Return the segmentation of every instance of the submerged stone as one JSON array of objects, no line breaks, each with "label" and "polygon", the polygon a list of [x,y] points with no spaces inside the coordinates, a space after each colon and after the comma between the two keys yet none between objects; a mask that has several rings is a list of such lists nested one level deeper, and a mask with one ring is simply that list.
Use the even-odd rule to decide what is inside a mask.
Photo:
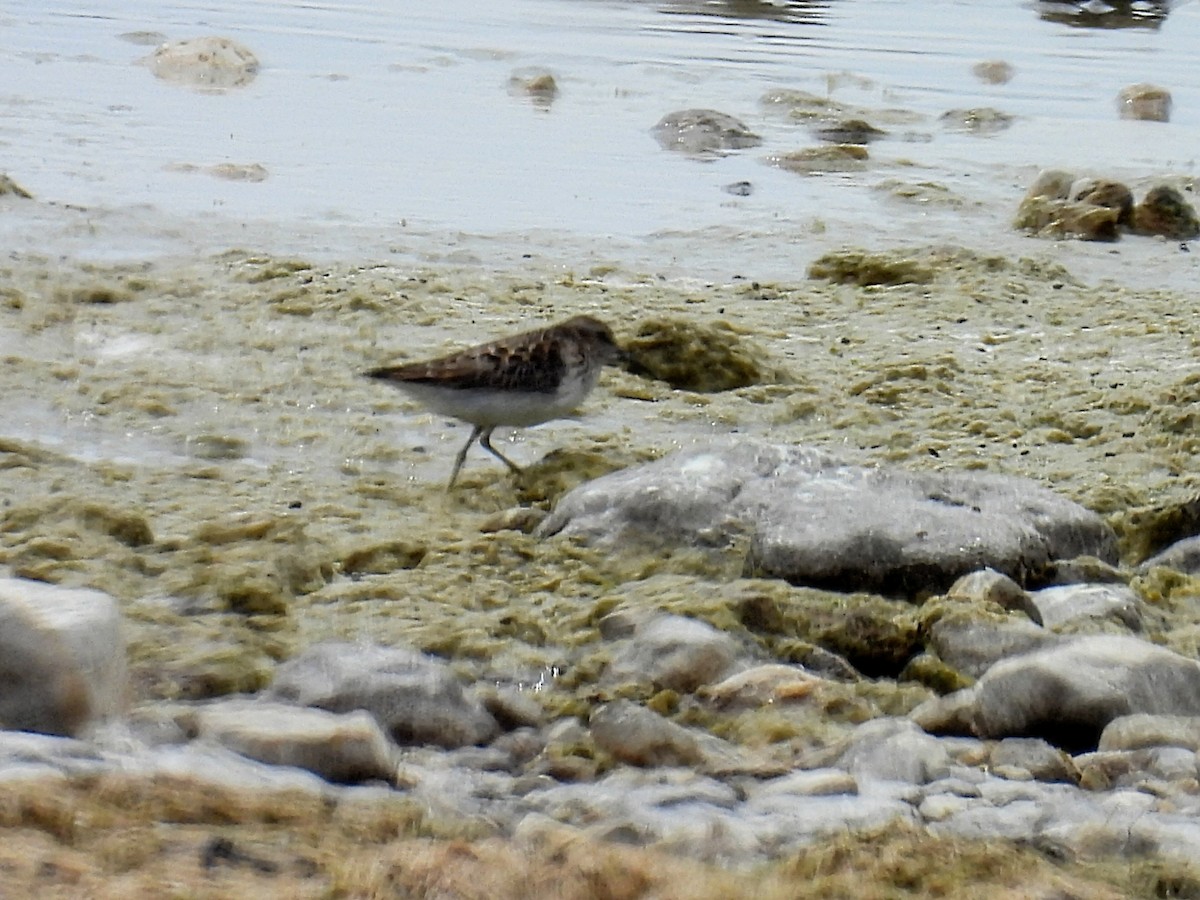
[{"label": "submerged stone", "polygon": [[851,143],[840,143],[829,146],[813,147],[767,156],[767,162],[776,167],[798,174],[818,174],[822,173],[860,171],[865,169],[869,154],[865,147]]},{"label": "submerged stone", "polygon": [[965,109],[951,109],[941,115],[939,120],[947,127],[975,134],[992,134],[1009,128],[1014,120],[1012,115],[990,107]]},{"label": "submerged stone", "polygon": [[701,159],[723,156],[733,151],[757,146],[762,143],[762,138],[749,130],[743,122],[733,116],[710,109],[688,109],[671,113],[663,117],[650,131],[663,149],[680,152]]},{"label": "submerged stone", "polygon": [[254,79],[258,71],[259,61],[247,47],[232,39],[216,36],[206,36],[163,44],[144,60],[155,76],[170,83],[201,90],[218,91],[246,85]]},{"label": "submerged stone", "polygon": [[528,67],[515,70],[511,73],[508,84],[509,94],[528,98],[534,106],[547,110],[558,96],[559,88],[554,74],[548,70],[535,67]]},{"label": "submerged stone", "polygon": [[1121,118],[1165,122],[1169,121],[1172,107],[1172,97],[1170,91],[1165,88],[1147,83],[1138,83],[1121,89],[1117,97],[1117,107]]}]

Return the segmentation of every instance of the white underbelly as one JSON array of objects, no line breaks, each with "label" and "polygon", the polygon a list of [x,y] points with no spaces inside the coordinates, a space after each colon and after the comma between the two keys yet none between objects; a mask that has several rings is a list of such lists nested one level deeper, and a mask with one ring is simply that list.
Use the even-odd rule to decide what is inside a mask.
[{"label": "white underbelly", "polygon": [[580,380],[563,384],[557,392],[526,392],[480,388],[462,389],[437,388],[426,384],[412,383],[396,384],[400,389],[436,413],[485,427],[503,426],[524,427],[567,416],[574,411],[590,391],[592,385]]}]

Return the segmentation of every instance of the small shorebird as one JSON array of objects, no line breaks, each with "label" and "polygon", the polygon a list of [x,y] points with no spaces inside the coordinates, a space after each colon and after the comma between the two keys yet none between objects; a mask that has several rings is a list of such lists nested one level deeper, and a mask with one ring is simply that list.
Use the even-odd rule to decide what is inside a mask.
[{"label": "small shorebird", "polygon": [[476,440],[515,473],[522,469],[490,445],[491,432],[498,426],[527,427],[570,414],[596,386],[602,367],[625,357],[608,326],[593,317],[581,315],[552,326],[507,337],[426,361],[376,368],[363,373],[367,377],[384,380],[436,412],[474,425],[470,438],[457,456],[447,489],[452,489],[469,449]]}]

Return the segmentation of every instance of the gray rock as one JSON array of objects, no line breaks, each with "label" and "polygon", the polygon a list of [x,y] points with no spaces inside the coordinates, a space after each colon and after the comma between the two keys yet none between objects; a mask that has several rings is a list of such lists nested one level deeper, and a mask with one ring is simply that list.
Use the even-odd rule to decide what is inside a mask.
[{"label": "gray rock", "polygon": [[942,618],[934,624],[930,631],[930,647],[942,661],[964,675],[977,678],[999,661],[1058,643],[1062,638],[1026,620],[1012,617],[1000,619],[953,615]]},{"label": "gray rock", "polygon": [[845,771],[835,768],[820,768],[798,771],[772,780],[763,782],[759,789],[760,794],[792,795],[798,797],[845,795],[854,795],[859,793],[858,784],[855,778]]},{"label": "gray rock", "polygon": [[37,778],[74,776],[100,771],[104,765],[104,759],[98,750],[87,742],[66,737],[21,731],[0,731],[0,784],[9,781],[25,781]]},{"label": "gray rock", "polygon": [[1109,722],[1102,733],[1098,746],[1099,751],[1134,750],[1148,747],[1165,746],[1179,747],[1200,752],[1200,716],[1186,716],[1135,714],[1117,718]]},{"label": "gray rock", "polygon": [[910,712],[909,716],[916,725],[930,734],[943,735],[968,736],[973,734],[974,699],[974,689],[965,689],[943,696],[930,698],[920,704]]},{"label": "gray rock", "polygon": [[1200,824],[1195,815],[1165,815],[1161,814],[1152,818],[1148,817],[1137,821],[1131,826],[1129,838],[1143,854],[1147,851],[1158,855],[1171,857],[1192,863],[1200,857]]},{"label": "gray rock", "polygon": [[98,591],[63,587],[17,578],[4,578],[0,580],[0,727],[63,736],[80,736],[101,723],[122,713],[126,707],[127,673],[121,618],[114,598]]},{"label": "gray rock", "polygon": [[1029,777],[1040,781],[1074,783],[1079,782],[1079,773],[1070,756],[1043,740],[1034,738],[1007,738],[1001,740],[990,749],[989,762],[993,770],[1005,768],[1019,769]]},{"label": "gray rock", "polygon": [[846,770],[860,782],[866,778],[915,784],[924,784],[945,776],[948,772],[952,761],[946,749],[938,739],[924,732],[910,720],[899,718],[884,718],[870,721],[857,727],[836,760],[836,765]]},{"label": "gray rock", "polygon": [[280,667],[266,697],[341,713],[362,709],[372,714],[392,738],[400,743],[429,743],[449,748],[486,742],[499,732],[498,724],[477,699],[466,694],[454,673],[441,661],[408,648],[338,642],[318,643]]},{"label": "gray rock", "polygon": [[[1147,787],[1154,782],[1189,782],[1184,788],[1193,795],[1200,786],[1197,752],[1181,747],[1162,746],[1122,751],[1100,751],[1080,755],[1074,759],[1080,770],[1084,785],[1094,790],[1108,790],[1116,788],[1132,788],[1152,792]],[[1162,795],[1170,791],[1157,791]]]},{"label": "gray rock", "polygon": [[763,842],[777,848],[799,848],[831,835],[918,823],[919,817],[914,805],[907,800],[880,792],[862,793],[843,793],[805,796],[786,790],[780,790],[771,781],[750,789],[743,814],[756,822]]},{"label": "gray rock", "polygon": [[362,710],[346,713],[333,713],[324,710],[235,698],[231,698],[192,708],[185,715],[190,731],[245,756],[268,764],[293,766],[311,771],[330,781],[348,783],[374,779],[392,781],[396,768],[391,745],[372,716]]},{"label": "gray rock", "polygon": [[1200,534],[1180,540],[1153,556],[1142,562],[1138,567],[1138,571],[1145,572],[1156,566],[1170,568],[1188,574],[1195,574],[1200,573]]},{"label": "gray rock", "polygon": [[737,644],[730,636],[701,621],[677,615],[659,615],[642,622],[614,653],[606,674],[609,679],[647,683],[662,688],[683,692],[691,692],[702,686],[721,679],[729,670],[736,656]]},{"label": "gray rock", "polygon": [[711,158],[725,155],[732,151],[757,146],[762,143],[761,137],[750,131],[744,123],[730,115],[709,109],[687,109],[666,114],[652,129],[652,134],[664,149],[680,152],[700,158]]},{"label": "gray rock", "polygon": [[186,745],[166,745],[132,757],[138,772],[149,778],[166,777],[184,784],[192,784],[202,789],[207,786],[244,791],[248,794],[258,791],[299,791],[326,797],[334,789],[328,782],[314,774],[296,767],[284,767],[262,763],[223,747],[205,742],[194,742]]},{"label": "gray rock", "polygon": [[596,745],[621,761],[640,766],[682,766],[699,764],[705,758],[699,741],[690,730],[674,723],[646,708],[625,700],[619,700],[601,707],[593,714],[589,722],[591,733]]},{"label": "gray rock", "polygon": [[1079,584],[1046,588],[1032,593],[1031,598],[1040,615],[1042,623],[1048,628],[1059,628],[1065,625],[1089,621],[1100,622],[1112,622],[1132,631],[1141,631],[1143,625],[1140,599],[1131,589],[1123,585],[1107,584]]},{"label": "gray rock", "polygon": [[1119,635],[1097,635],[1070,639],[1054,646],[1000,662],[987,671],[974,688],[974,728],[981,737],[1037,736],[1068,750],[1094,749],[1103,730],[1113,719],[1138,712],[1179,715],[1200,715],[1200,663],[1143,640]]},{"label": "gray rock", "polygon": [[1038,609],[1032,602],[1028,593],[1009,577],[990,568],[986,568],[966,574],[955,581],[947,593],[948,598],[973,602],[993,603],[1008,611],[1019,611],[1024,613],[1035,623],[1039,625],[1043,624]]},{"label": "gray rock", "polygon": [[1116,560],[1115,534],[1100,517],[1026,479],[981,473],[919,473],[893,467],[851,466],[815,449],[744,439],[705,451],[689,451],[602,477],[568,493],[538,530],[539,536],[569,535],[594,545],[632,553],[682,547],[726,553],[740,541],[748,546],[744,569],[749,574],[837,590],[900,594],[945,589],[963,574],[988,566],[1021,581],[1044,570],[1052,560],[1086,554]]}]

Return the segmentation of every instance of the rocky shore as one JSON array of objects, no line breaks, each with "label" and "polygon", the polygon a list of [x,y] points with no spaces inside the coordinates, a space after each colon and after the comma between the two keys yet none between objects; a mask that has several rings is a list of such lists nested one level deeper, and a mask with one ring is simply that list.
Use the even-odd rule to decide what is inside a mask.
[{"label": "rocky shore", "polygon": [[[0,436],[0,812],[6,880],[24,891],[147,896],[166,882],[191,897],[274,891],[279,896],[928,896],[1200,896],[1200,608],[1195,418],[1195,329],[1185,295],[1090,284],[1056,263],[943,248],[830,256],[793,283],[682,284],[622,270],[511,274],[328,265],[235,252],[210,260],[106,264],[8,258],[0,327],[10,428]],[[606,376],[578,422],[551,423],[505,445],[528,469],[517,479],[488,459],[469,461],[455,492],[442,490],[461,432],[356,374],[385,359],[410,358],[584,311],[611,322],[633,357],[629,369]]]}]

